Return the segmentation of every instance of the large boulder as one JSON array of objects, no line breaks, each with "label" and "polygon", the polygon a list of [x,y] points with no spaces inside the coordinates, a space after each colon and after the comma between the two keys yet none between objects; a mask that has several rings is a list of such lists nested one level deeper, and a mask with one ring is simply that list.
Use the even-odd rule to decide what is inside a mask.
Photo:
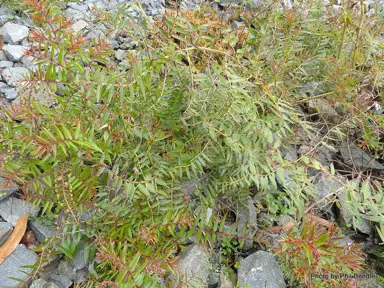
[{"label": "large boulder", "polygon": [[[178,259],[175,263],[177,267],[176,272],[183,283],[187,283],[184,281],[193,281],[193,283],[199,283],[203,286],[197,286],[200,287],[205,287],[207,281],[210,274],[211,267],[209,254],[204,249],[201,245],[193,244],[180,254]],[[175,279],[176,274],[171,277]]]},{"label": "large boulder", "polygon": [[270,253],[263,251],[257,251],[246,258],[240,261],[240,266],[238,270],[238,280],[242,288],[250,287],[255,288],[281,288],[286,287],[284,277],[276,260],[274,256]]}]

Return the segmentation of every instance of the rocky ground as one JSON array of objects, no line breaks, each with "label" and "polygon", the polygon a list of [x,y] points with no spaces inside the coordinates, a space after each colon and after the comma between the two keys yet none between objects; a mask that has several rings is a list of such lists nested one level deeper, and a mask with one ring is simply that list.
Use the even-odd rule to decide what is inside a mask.
[{"label": "rocky ground", "polygon": [[[286,287],[281,269],[273,254],[263,251],[249,251],[248,255],[239,258],[240,266],[236,275],[213,267],[218,267],[217,260],[200,245],[192,244],[180,256],[177,263],[181,272],[199,278],[210,287],[220,287],[225,288],[236,287],[237,280],[254,288],[263,287]],[[47,226],[35,220],[39,214],[40,208],[26,203],[19,193],[19,187],[6,185],[5,180],[0,177],[0,245],[4,243],[11,233],[18,218],[28,213],[31,219],[28,224],[29,239],[24,238],[15,251],[0,266],[0,287],[16,286],[18,282],[10,278],[27,279],[30,269],[21,266],[34,264],[39,256],[31,250],[44,239],[54,237],[56,233],[56,228]],[[23,85],[20,80],[30,71],[34,71],[36,63],[24,53],[34,44],[28,38],[34,26],[33,22],[24,15],[15,13],[5,8],[0,8],[0,34],[4,36],[0,57],[1,78],[0,85],[0,105],[7,106],[20,101],[19,92]],[[138,46],[139,42],[128,35],[117,35],[111,28],[108,22],[99,21],[100,11],[114,12],[125,0],[87,0],[80,3],[69,2],[65,10],[66,15],[73,20],[72,30],[76,33],[82,33],[88,41],[100,37],[107,39],[114,49],[117,62],[124,61],[124,54]],[[84,250],[80,249],[73,260],[68,262],[58,257],[53,257],[51,263],[45,268],[41,278],[30,283],[32,288],[68,288],[84,282],[87,278],[88,270],[92,268],[91,263],[86,263],[83,256]],[[356,146],[351,146],[344,142],[333,150],[322,148],[317,153],[318,160],[325,166],[337,161],[361,170],[371,169],[376,173],[384,173],[384,165]],[[341,206],[337,208],[332,204],[343,188],[339,182],[329,180],[326,174],[316,174],[317,199],[316,206],[331,219],[343,224],[351,224],[352,218],[347,209],[343,204],[343,199],[339,199]],[[357,232],[350,231],[350,238],[359,239],[363,248],[374,246],[372,238],[373,231],[371,225],[366,221],[361,221],[356,224]],[[251,225],[259,220],[254,203],[250,198],[248,203],[236,212],[236,220],[246,225]],[[141,2],[147,15],[151,17],[159,16],[170,3],[160,0],[146,0]],[[305,145],[292,146],[290,151],[286,151],[286,158],[293,162],[300,155],[313,148],[318,139],[314,139]],[[199,5],[197,0],[181,0],[180,7],[186,9],[194,9]],[[138,7],[132,7],[129,12],[133,19],[141,13]],[[365,287],[383,287],[373,279]],[[307,88],[313,91],[315,83],[308,83]],[[285,0],[284,5],[289,6],[290,2]],[[328,110],[323,113],[338,113]],[[267,235],[273,241],[274,235]],[[42,101],[51,101],[48,99],[38,99]],[[284,218],[278,220],[283,224]],[[254,1],[256,7],[259,1]],[[288,181],[290,175],[286,175]]]}]

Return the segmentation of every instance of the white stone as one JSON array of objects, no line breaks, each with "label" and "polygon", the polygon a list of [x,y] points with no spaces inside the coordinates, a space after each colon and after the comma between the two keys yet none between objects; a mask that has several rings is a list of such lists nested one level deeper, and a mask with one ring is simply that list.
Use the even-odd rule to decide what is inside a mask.
[{"label": "white stone", "polygon": [[26,50],[28,50],[28,47],[23,46],[19,45],[14,45],[8,44],[3,47],[3,50],[9,60],[14,61],[19,61],[25,54]]},{"label": "white stone", "polygon": [[70,29],[74,32],[72,33],[76,34],[87,27],[88,26],[90,25],[85,21],[84,20],[80,20],[76,22],[70,26]]},{"label": "white stone", "polygon": [[8,22],[2,28],[2,33],[4,36],[4,41],[7,43],[13,44],[17,44],[19,43],[27,37],[28,37],[29,31],[28,27],[21,25]]},{"label": "white stone", "polygon": [[2,75],[7,84],[13,86],[17,86],[21,80],[25,79],[25,77],[29,75],[29,71],[27,68],[21,67],[14,67],[10,68],[7,68],[3,70]]}]

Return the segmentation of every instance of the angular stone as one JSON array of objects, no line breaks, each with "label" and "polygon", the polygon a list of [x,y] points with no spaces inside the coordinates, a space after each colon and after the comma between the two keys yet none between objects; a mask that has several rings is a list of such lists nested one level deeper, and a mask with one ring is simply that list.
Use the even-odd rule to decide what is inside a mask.
[{"label": "angular stone", "polygon": [[77,3],[73,2],[70,2],[66,5],[69,7],[73,9],[84,13],[88,11],[89,9],[88,5],[85,4],[81,5]]},{"label": "angular stone", "polygon": [[4,40],[6,43],[13,44],[17,44],[19,43],[27,37],[29,33],[29,31],[28,27],[21,25],[8,22],[2,28],[2,33],[4,36]]},{"label": "angular stone", "polygon": [[16,86],[21,83],[21,81],[25,79],[29,74],[29,70],[25,68],[21,67],[11,67],[13,68],[8,68],[4,69],[2,75],[7,84],[11,86]]},{"label": "angular stone", "polygon": [[17,191],[18,187],[15,185],[8,184],[6,180],[4,178],[0,177],[0,201],[2,201],[9,197]]},{"label": "angular stone", "polygon": [[237,280],[236,274],[231,268],[227,267],[228,268],[222,267],[221,271],[220,272],[220,288],[236,288],[236,284]]},{"label": "angular stone", "polygon": [[50,281],[51,282],[57,285],[58,288],[70,288],[73,283],[67,276],[61,275],[57,275],[55,274],[51,276]]},{"label": "angular stone", "polygon": [[32,71],[35,71],[37,67],[34,61],[34,57],[32,56],[26,55],[22,57],[20,61],[21,61],[21,62],[24,66]]},{"label": "angular stone", "polygon": [[0,246],[7,240],[9,236],[12,232],[13,228],[11,224],[7,222],[0,222]]},{"label": "angular stone", "polygon": [[126,52],[128,51],[122,50],[118,49],[120,50],[115,51],[115,56],[117,60],[122,61],[127,58],[128,53]]},{"label": "angular stone", "polygon": [[12,253],[11,255],[6,258],[2,264],[0,264],[0,287],[17,286],[19,282],[9,278],[15,278],[23,280],[28,278],[28,273],[32,272],[32,269],[28,268],[24,268],[21,266],[32,265],[37,261],[38,257],[34,252],[28,249],[21,243]]},{"label": "angular stone", "polygon": [[[238,233],[243,233],[244,231],[248,231],[246,235],[244,235],[248,238],[252,238],[254,229],[257,225],[257,215],[256,208],[251,197],[248,197],[248,200],[243,204],[241,203],[237,205],[236,210],[236,220],[238,223],[238,227],[237,229]],[[244,249],[247,250],[251,248],[253,243],[249,240],[245,240],[244,245]]]},{"label": "angular stone", "polygon": [[38,279],[33,282],[29,288],[58,288],[58,286],[56,284],[52,283],[50,283],[46,281],[43,279]]},{"label": "angular stone", "polygon": [[355,145],[355,144],[343,142],[340,146],[340,151],[344,161],[346,164],[355,166],[356,168],[364,170],[371,169],[384,170],[384,165],[381,164],[375,160],[367,153]]},{"label": "angular stone", "polygon": [[51,227],[44,225],[37,221],[29,221],[29,224],[28,224],[30,228],[34,233],[35,236],[37,240],[41,241],[45,239],[54,237],[56,234],[56,230],[52,227]]},{"label": "angular stone", "polygon": [[57,269],[58,274],[67,276],[72,281],[76,279],[76,270],[72,264],[64,260],[61,260]]},{"label": "angular stone", "polygon": [[180,254],[180,255],[176,263],[177,266],[176,271],[180,278],[182,277],[187,281],[195,281],[201,283],[202,286],[196,286],[199,287],[206,287],[202,285],[206,285],[210,272],[210,267],[209,254],[205,251],[201,245],[193,244]]},{"label": "angular stone", "polygon": [[86,267],[87,263],[84,258],[84,252],[85,246],[84,242],[82,242],[79,249],[75,255],[70,263],[71,263],[76,270],[80,270]]},{"label": "angular stone", "polygon": [[240,266],[238,270],[238,279],[241,288],[249,287],[256,288],[279,288],[286,287],[283,275],[278,264],[273,255],[264,251],[257,251],[246,258],[240,261]]},{"label": "angular stone", "polygon": [[85,21],[83,20],[78,20],[78,21],[71,25],[70,27],[71,31],[73,31],[74,34],[76,34],[87,27],[88,26],[90,25]]},{"label": "angular stone", "polygon": [[0,61],[0,69],[8,68],[13,67],[13,62],[9,61]]},{"label": "angular stone", "polygon": [[19,61],[25,54],[26,50],[30,49],[29,48],[21,45],[16,45],[6,44],[2,49],[6,55],[9,60],[14,61]]},{"label": "angular stone", "polygon": [[65,16],[75,21],[86,18],[85,17],[85,14],[83,12],[76,10],[72,8],[68,8],[65,12]]},{"label": "angular stone", "polygon": [[0,60],[3,61],[7,61],[7,58],[4,52],[2,51],[0,51]]},{"label": "angular stone", "polygon": [[18,93],[16,89],[17,88],[11,88],[7,89],[1,89],[1,91],[4,95],[5,97],[8,101],[12,101],[16,99],[18,95]]},{"label": "angular stone", "polygon": [[320,177],[319,181],[315,183],[315,198],[317,207],[321,209],[323,211],[329,211],[332,207],[333,204],[336,200],[338,195],[343,192],[343,186],[338,182],[334,179],[330,179],[327,175],[320,173]]},{"label": "angular stone", "polygon": [[0,203],[0,216],[5,220],[15,226],[18,219],[27,213],[31,216],[36,217],[40,209],[40,207],[35,207],[28,203],[20,199],[12,197],[11,197],[6,200],[1,202]]}]

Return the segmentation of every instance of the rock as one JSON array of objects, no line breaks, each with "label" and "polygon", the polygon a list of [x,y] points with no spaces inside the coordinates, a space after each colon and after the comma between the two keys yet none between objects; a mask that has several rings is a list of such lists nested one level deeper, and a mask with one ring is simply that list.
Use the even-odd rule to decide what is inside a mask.
[{"label": "rock", "polygon": [[28,37],[29,31],[28,27],[21,25],[8,22],[2,27],[1,31],[4,36],[4,42],[11,44],[17,44],[19,43],[27,37]]},{"label": "rock", "polygon": [[7,58],[4,52],[0,50],[0,61],[7,61]]},{"label": "rock", "polygon": [[328,176],[320,172],[320,178],[315,184],[315,195],[314,195],[316,202],[317,207],[324,211],[329,211],[332,207],[333,203],[335,202],[338,195],[343,192],[343,186],[339,182],[334,179],[333,180]]},{"label": "rock", "polygon": [[308,101],[308,107],[313,109],[319,113],[320,117],[330,121],[333,123],[336,123],[340,116],[338,112],[326,101],[322,99],[313,99]]},{"label": "rock", "polygon": [[0,202],[11,196],[13,194],[18,190],[18,187],[15,185],[8,184],[6,180],[4,178],[0,177]]},{"label": "rock", "polygon": [[85,244],[86,243],[82,242],[79,249],[70,263],[71,263],[76,270],[80,270],[86,267],[87,263],[84,258],[84,252]]},{"label": "rock", "polygon": [[43,279],[38,279],[33,282],[29,288],[58,288],[58,286],[56,284],[52,283],[50,283],[46,281]]},{"label": "rock", "polygon": [[54,237],[56,235],[56,231],[54,228],[44,225],[37,221],[29,221],[29,225],[30,229],[34,232],[35,236],[38,241],[41,241],[45,239]]},{"label": "rock", "polygon": [[296,146],[294,145],[290,145],[286,148],[280,148],[283,159],[288,160],[286,161],[294,162],[298,160],[299,159],[298,154],[298,150]]},{"label": "rock", "polygon": [[36,217],[40,209],[40,207],[34,207],[29,203],[27,203],[23,200],[12,197],[11,197],[6,200],[1,202],[0,203],[0,216],[5,220],[15,226],[18,219],[27,213],[32,217]]},{"label": "rock", "polygon": [[237,280],[236,274],[231,268],[227,267],[222,267],[221,271],[220,272],[220,288],[236,288],[236,284]]},{"label": "rock", "polygon": [[[205,251],[201,245],[191,244],[185,251],[181,252],[179,257],[175,263],[177,268],[176,267],[177,274],[181,277],[179,278],[185,277],[186,279],[196,281],[204,285],[207,283],[208,278],[210,274],[210,267],[209,254]],[[199,287],[205,287],[203,286],[196,286]]]},{"label": "rock", "polygon": [[65,16],[75,21],[86,18],[85,17],[85,14],[82,12],[78,10],[76,10],[72,8],[68,8],[65,12]]},{"label": "rock", "polygon": [[83,283],[84,282],[88,279],[88,270],[86,269],[81,269],[83,270],[78,270],[76,273],[75,279],[73,281],[74,283],[79,284]]},{"label": "rock", "polygon": [[1,91],[4,95],[5,97],[8,101],[12,101],[16,99],[18,95],[18,93],[16,89],[17,88],[11,88],[7,89],[1,89]]},{"label": "rock", "polygon": [[[353,215],[350,210],[346,204],[347,199],[344,193],[340,193],[339,196],[339,221],[341,225],[349,225],[347,224],[353,225]],[[361,218],[355,220],[355,228],[359,231],[364,234],[370,235],[372,231],[372,228],[369,223],[366,219]]]},{"label": "rock", "polygon": [[99,30],[91,30],[87,35],[85,38],[88,40],[94,40],[98,41],[99,37],[100,38],[104,40],[108,40],[107,39],[106,35],[101,31]]},{"label": "rock", "polygon": [[9,236],[12,232],[13,228],[11,224],[7,222],[0,222],[0,246],[7,240]]},{"label": "rock", "polygon": [[342,156],[345,163],[349,165],[352,165],[357,168],[363,170],[371,169],[384,170],[384,165],[380,164],[376,160],[372,159],[370,155],[352,143],[343,142],[340,146],[340,151]]},{"label": "rock", "polygon": [[58,288],[70,288],[73,283],[67,276],[59,275],[55,274],[51,276],[50,281],[55,284],[56,284]]},{"label": "rock", "polygon": [[[254,233],[253,234],[254,229],[257,225],[257,213],[253,201],[249,196],[245,204],[237,204],[236,209],[236,220],[238,223],[237,233],[243,233],[238,235],[242,235],[248,238],[252,238]],[[244,249],[247,250],[251,248],[253,243],[253,241],[249,240],[245,240],[244,245]],[[248,232],[244,235],[244,232],[244,231]]]},{"label": "rock", "polygon": [[4,69],[2,75],[7,84],[11,86],[16,86],[21,83],[20,81],[25,79],[29,74],[29,70],[25,68],[21,67],[11,67],[13,68],[8,68]]},{"label": "rock", "polygon": [[305,84],[304,84],[302,88],[300,89],[299,94],[304,94],[308,96],[316,96],[322,94],[323,92],[320,88],[320,83],[316,82],[310,82]]},{"label": "rock", "polygon": [[240,266],[238,270],[238,280],[242,288],[248,287],[257,288],[277,288],[286,287],[283,275],[278,264],[273,255],[264,251],[257,251],[246,258],[240,261]]},{"label": "rock", "polygon": [[126,52],[128,51],[122,50],[118,49],[120,50],[115,51],[115,56],[117,60],[122,61],[127,58],[128,53]]},{"label": "rock", "polygon": [[8,68],[13,67],[13,62],[9,61],[0,61],[0,69]]},{"label": "rock", "polygon": [[77,3],[73,2],[69,2],[68,4],[67,2],[67,6],[75,10],[79,11],[83,13],[86,13],[89,9],[88,5],[85,4],[81,5]]},{"label": "rock", "polygon": [[192,10],[199,9],[200,7],[200,0],[181,0],[180,3],[180,8],[184,10]]},{"label": "rock", "polygon": [[20,61],[21,61],[21,62],[24,66],[32,71],[35,71],[37,67],[34,61],[34,57],[32,56],[26,55],[22,57]]},{"label": "rock", "polygon": [[72,264],[64,260],[61,260],[57,269],[57,271],[60,275],[64,275],[67,276],[71,281],[75,280],[77,275],[76,270]]},{"label": "rock", "polygon": [[0,283],[1,287],[16,286],[20,283],[19,282],[9,278],[16,278],[22,280],[27,279],[29,273],[33,270],[29,268],[24,268],[21,266],[29,265],[33,265],[37,261],[38,257],[34,252],[28,249],[21,243],[12,253],[11,255],[6,258],[2,264],[0,264]]},{"label": "rock", "polygon": [[2,49],[9,60],[14,61],[18,61],[25,55],[25,51],[29,49],[30,48],[20,45],[16,45],[6,44]]},{"label": "rock", "polygon": [[86,21],[82,20],[78,20],[78,21],[71,25],[70,28],[73,32],[75,34],[76,34],[82,30],[89,26],[89,25]]}]

